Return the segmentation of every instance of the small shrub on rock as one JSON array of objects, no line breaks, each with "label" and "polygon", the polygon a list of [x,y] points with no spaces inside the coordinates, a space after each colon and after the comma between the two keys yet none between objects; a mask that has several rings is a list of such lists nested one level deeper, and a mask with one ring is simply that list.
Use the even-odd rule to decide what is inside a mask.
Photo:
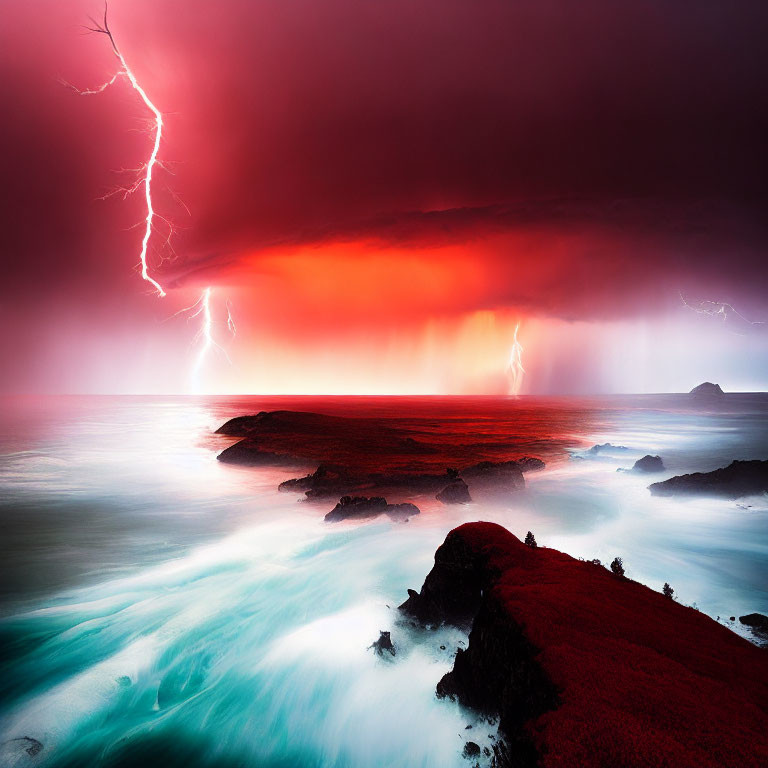
[{"label": "small shrub on rock", "polygon": [[664,595],[668,598],[672,599],[674,595],[674,590],[669,584],[665,582],[662,591]]},{"label": "small shrub on rock", "polygon": [[524,543],[528,546],[534,548],[538,546],[534,536],[532,532],[528,531],[525,538]]},{"label": "small shrub on rock", "polygon": [[625,571],[623,565],[623,561],[621,557],[617,557],[611,562],[610,567],[611,571],[618,577],[624,577]]}]

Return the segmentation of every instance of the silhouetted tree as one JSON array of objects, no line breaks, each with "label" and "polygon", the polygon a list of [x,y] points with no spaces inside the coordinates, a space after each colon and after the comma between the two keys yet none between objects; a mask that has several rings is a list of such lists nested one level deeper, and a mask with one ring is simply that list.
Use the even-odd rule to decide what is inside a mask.
[{"label": "silhouetted tree", "polygon": [[531,531],[528,531],[524,541],[525,544],[531,547],[535,548],[537,547],[537,543],[533,534]]},{"label": "silhouetted tree", "polygon": [[662,590],[664,595],[669,598],[673,598],[674,594],[674,589],[669,585],[670,584],[665,582],[663,586],[663,590]]},{"label": "silhouetted tree", "polygon": [[611,562],[610,569],[615,575],[620,577],[624,577],[625,571],[623,565],[623,561],[621,557],[617,557]]}]

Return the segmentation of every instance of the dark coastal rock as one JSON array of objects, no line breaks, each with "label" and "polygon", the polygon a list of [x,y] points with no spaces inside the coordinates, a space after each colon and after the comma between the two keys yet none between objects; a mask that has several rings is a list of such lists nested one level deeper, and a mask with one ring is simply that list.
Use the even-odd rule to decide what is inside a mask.
[{"label": "dark coastal rock", "polygon": [[695,473],[676,476],[649,486],[651,493],[658,496],[691,495],[717,496],[733,499],[745,496],[768,492],[768,461],[753,460],[749,461],[740,461],[736,460],[726,467],[705,473]]},{"label": "dark coastal rock", "polygon": [[517,461],[496,462],[484,461],[461,470],[460,476],[473,490],[478,489],[508,492],[520,490],[526,486],[522,471]]},{"label": "dark coastal rock", "polygon": [[527,547],[502,527],[489,523],[469,523],[451,531],[435,555],[435,563],[419,594],[412,589],[400,612],[413,620],[433,625],[445,622],[463,626],[472,622],[467,649],[458,650],[453,669],[438,682],[437,691],[489,717],[498,717],[501,739],[494,751],[495,766],[555,768],[573,766],[638,768],[653,765],[683,768],[741,768],[768,764],[768,731],[764,728],[768,711],[768,655],[700,612],[684,606],[629,579],[616,579],[609,572],[550,549]]},{"label": "dark coastal rock", "polygon": [[523,473],[527,472],[543,470],[546,466],[545,462],[541,458],[529,456],[524,456],[517,459],[516,462],[518,466]]},{"label": "dark coastal rock", "polygon": [[420,593],[409,588],[408,599],[398,608],[401,612],[422,624],[446,623],[461,627],[469,625],[478,611],[483,591],[490,585],[491,577],[486,567],[487,558],[458,528],[449,533],[445,541],[435,552],[435,564],[427,576]]},{"label": "dark coastal rock", "polygon": [[366,486],[363,478],[357,477],[346,468],[328,464],[321,464],[315,472],[303,477],[288,480],[279,484],[278,490],[284,492],[303,492],[310,498],[336,497]]},{"label": "dark coastal rock", "polygon": [[757,613],[751,614],[739,617],[739,622],[747,626],[756,631],[768,634],[768,616]]},{"label": "dark coastal rock", "polygon": [[467,483],[461,479],[456,479],[436,494],[436,499],[445,504],[455,504],[472,502]]},{"label": "dark coastal rock", "polygon": [[296,457],[286,454],[280,454],[264,450],[260,446],[257,440],[246,438],[222,451],[216,458],[221,462],[246,466],[279,466],[294,465],[301,462]]},{"label": "dark coastal rock", "polygon": [[323,463],[313,474],[285,481],[279,485],[279,490],[286,492],[303,492],[308,499],[320,499],[352,494],[356,492],[376,490],[380,492],[404,492],[410,494],[433,492],[444,488],[446,484],[455,480],[457,476],[447,473],[441,474],[422,474],[395,471],[366,473],[356,473],[345,467]]},{"label": "dark coastal rock", "polygon": [[663,471],[666,469],[660,456],[656,455],[646,455],[635,462],[631,471],[638,473],[651,473]]},{"label": "dark coastal rock", "polygon": [[272,435],[287,434],[291,435],[299,431],[305,434],[322,434],[335,427],[339,428],[347,425],[350,420],[343,417],[332,416],[309,412],[279,410],[277,411],[263,411],[253,415],[248,415],[232,418],[216,430],[217,434],[239,437],[249,437],[258,434]]},{"label": "dark coastal rock", "polygon": [[380,631],[380,637],[368,648],[373,648],[376,653],[381,656],[388,652],[391,656],[396,656],[396,650],[391,639],[391,633],[388,631]]},{"label": "dark coastal rock", "polygon": [[465,743],[462,754],[463,757],[468,759],[476,757],[481,754],[481,750],[480,746],[476,742],[469,741]]},{"label": "dark coastal rock", "polygon": [[254,415],[246,415],[232,418],[216,430],[216,434],[218,434],[235,437],[244,437],[248,435],[263,416],[264,412]]},{"label": "dark coastal rock", "polygon": [[719,385],[711,382],[705,382],[691,389],[689,394],[699,398],[719,398],[725,394]]},{"label": "dark coastal rock", "polygon": [[388,504],[384,497],[359,497],[343,496],[334,509],[325,516],[325,521],[330,522],[356,518],[361,519],[374,517],[382,514],[386,514],[394,518],[407,520],[410,516],[421,513],[418,507],[410,503]]}]

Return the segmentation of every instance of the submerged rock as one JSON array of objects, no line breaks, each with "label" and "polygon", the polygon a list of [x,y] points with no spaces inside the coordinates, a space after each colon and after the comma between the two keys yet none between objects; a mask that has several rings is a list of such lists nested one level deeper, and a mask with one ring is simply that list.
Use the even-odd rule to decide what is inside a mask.
[{"label": "submerged rock", "polygon": [[518,462],[514,461],[498,462],[484,461],[466,468],[460,472],[461,479],[465,481],[473,491],[477,489],[489,491],[511,492],[523,489],[525,485],[523,474]]},{"label": "submerged rock", "polygon": [[720,397],[725,394],[721,387],[718,384],[709,382],[705,382],[699,385],[698,385],[691,390],[689,394],[698,397],[706,398],[709,397]]},{"label": "submerged rock", "polygon": [[292,455],[280,454],[269,451],[263,450],[256,439],[246,438],[223,450],[216,458],[221,462],[246,466],[282,466],[300,463],[299,459]]},{"label": "submerged rock", "polygon": [[453,669],[437,683],[438,695],[453,698],[490,718],[498,716],[501,739],[494,750],[496,767],[624,766],[673,765],[677,768],[740,768],[768,764],[768,733],[765,728],[768,658],[763,651],[703,614],[628,579],[614,579],[609,572],[550,549],[528,547],[500,526],[490,523],[469,523],[451,531],[435,555],[435,563],[419,594],[412,589],[400,612],[421,623],[471,624],[468,647],[457,652]]},{"label": "submerged rock", "polygon": [[741,461],[736,460],[726,467],[705,473],[695,473],[676,476],[649,486],[651,493],[658,496],[691,495],[717,496],[734,499],[740,497],[768,492],[768,461],[755,460]]},{"label": "submerged rock", "polygon": [[632,468],[632,471],[638,473],[651,473],[663,471],[666,469],[660,456],[656,455],[646,455],[636,461]]},{"label": "submerged rock", "polygon": [[391,639],[391,635],[389,631],[380,631],[380,637],[368,648],[373,648],[376,653],[381,656],[386,652],[393,656],[396,656],[396,650]]},{"label": "submerged rock", "polygon": [[444,504],[454,504],[471,502],[471,500],[467,483],[461,479],[457,479],[437,493],[435,498]]},{"label": "submerged rock", "polygon": [[4,766],[20,766],[25,765],[38,764],[38,760],[32,761],[27,758],[35,758],[43,749],[43,744],[36,739],[26,736],[6,740],[0,744],[0,763]]},{"label": "submerged rock", "polygon": [[381,514],[386,514],[394,518],[406,520],[411,516],[421,513],[419,508],[412,503],[388,504],[384,497],[361,497],[343,496],[331,512],[327,513],[324,519],[328,522],[334,522],[347,519],[356,518],[364,519],[377,516]]}]

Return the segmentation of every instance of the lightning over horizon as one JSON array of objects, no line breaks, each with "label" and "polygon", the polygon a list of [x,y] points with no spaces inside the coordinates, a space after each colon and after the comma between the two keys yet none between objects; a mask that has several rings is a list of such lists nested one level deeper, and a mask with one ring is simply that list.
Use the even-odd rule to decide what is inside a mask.
[{"label": "lightning over horizon", "polygon": [[[206,356],[211,349],[217,349],[231,365],[231,360],[225,348],[216,341],[213,335],[214,320],[211,309],[211,296],[214,290],[210,287],[206,287],[195,303],[176,312],[173,316],[187,314],[189,319],[201,317],[201,325],[193,339],[193,344],[202,339],[202,343],[196,357],[192,372],[192,378],[196,379],[199,374]],[[234,338],[236,335],[236,329],[232,314],[230,303],[227,299],[226,305],[227,314],[226,323],[227,329]]]},{"label": "lightning over horizon", "polygon": [[[105,35],[109,40],[113,52],[120,64],[120,68],[109,80],[98,86],[88,89],[79,89],[69,83],[63,83],[80,95],[93,95],[102,93],[121,78],[127,78],[133,88],[139,95],[143,103],[152,114],[153,130],[152,148],[148,160],[137,169],[139,176],[131,186],[119,188],[109,193],[105,197],[121,191],[125,198],[143,186],[146,208],[140,254],[141,278],[152,285],[158,297],[163,298],[168,294],[161,284],[149,272],[148,257],[149,245],[154,229],[154,218],[159,218],[169,225],[169,235],[165,242],[168,246],[173,229],[169,221],[155,211],[152,196],[153,171],[159,163],[158,158],[162,139],[163,121],[162,114],[139,83],[135,75],[118,47],[108,23],[108,6],[105,1],[103,21],[99,22],[90,17],[91,26],[85,27],[89,31]],[[231,364],[228,352],[213,339],[213,321],[210,304],[213,289],[208,285],[195,303],[174,313],[171,317],[188,314],[189,318],[202,317],[201,325],[192,342],[203,341],[192,370],[192,377],[196,378],[210,349],[215,348],[221,351],[227,361]],[[227,315],[226,324],[231,336],[236,337],[236,329],[229,300],[225,303]]]},{"label": "lightning over horizon", "polygon": [[515,327],[510,355],[509,364],[507,369],[511,379],[510,386],[510,394],[517,396],[520,392],[524,376],[526,372],[522,362],[522,355],[524,348],[518,341],[519,321]]},{"label": "lightning over horizon", "polygon": [[[156,164],[162,138],[163,119],[160,110],[155,106],[137,80],[118,47],[108,24],[108,7],[105,2],[103,21],[100,23],[91,18],[92,26],[85,28],[89,31],[106,35],[110,42],[113,52],[120,62],[121,69],[109,80],[97,88],[80,90],[70,85],[79,95],[92,95],[100,93],[113,84],[122,76],[127,77],[133,89],[138,93],[146,107],[152,112],[154,121],[154,138],[150,157],[142,168],[144,174],[142,182],[145,190],[146,211],[144,234],[142,240],[140,255],[141,273],[142,279],[149,282],[155,289],[159,298],[167,296],[166,292],[159,282],[149,274],[147,259],[148,248],[153,229],[153,220],[155,216],[151,192],[153,171]],[[137,184],[134,189],[141,185]]]},{"label": "lightning over horizon", "polygon": [[[725,324],[733,315],[741,325],[756,328],[761,328],[766,325],[765,321],[754,321],[750,320],[734,308],[732,304],[725,302],[709,300],[702,300],[695,303],[691,303],[683,296],[682,292],[678,292],[683,305],[687,308],[699,314],[720,318]],[[745,335],[740,330],[729,329],[740,335]]]}]

